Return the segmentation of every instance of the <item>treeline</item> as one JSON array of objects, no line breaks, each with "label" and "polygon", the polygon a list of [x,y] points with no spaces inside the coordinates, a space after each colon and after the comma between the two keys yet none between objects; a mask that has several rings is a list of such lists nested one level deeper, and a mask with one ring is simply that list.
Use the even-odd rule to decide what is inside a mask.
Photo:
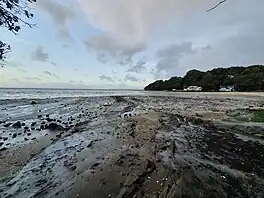
[{"label": "treeline", "polygon": [[165,90],[171,91],[172,89],[181,90],[189,86],[199,86],[203,88],[202,92],[203,91],[218,91],[222,87],[234,86],[236,91],[264,91],[264,65],[253,65],[246,67],[240,67],[218,68],[204,72],[197,70],[192,70],[188,71],[184,77],[173,77],[168,80],[162,81],[164,80],[158,80],[152,83],[145,87],[145,90],[154,90],[158,91]]}]

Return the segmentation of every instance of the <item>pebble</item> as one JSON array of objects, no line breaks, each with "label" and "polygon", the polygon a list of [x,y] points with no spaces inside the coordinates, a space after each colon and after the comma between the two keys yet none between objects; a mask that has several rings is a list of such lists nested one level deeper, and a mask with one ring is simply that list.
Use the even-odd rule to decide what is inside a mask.
[{"label": "pebble", "polygon": [[12,123],[8,123],[3,125],[4,127],[8,127],[12,125]]},{"label": "pebble", "polygon": [[17,136],[17,134],[15,132],[12,136],[12,138],[16,138]]},{"label": "pebble", "polygon": [[21,122],[19,121],[17,121],[14,125],[13,123],[13,127],[16,128],[21,128],[22,126]]}]

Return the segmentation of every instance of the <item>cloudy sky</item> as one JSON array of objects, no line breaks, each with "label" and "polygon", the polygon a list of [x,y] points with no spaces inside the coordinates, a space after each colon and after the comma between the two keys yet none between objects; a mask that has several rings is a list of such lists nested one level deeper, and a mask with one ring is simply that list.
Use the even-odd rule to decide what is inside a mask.
[{"label": "cloudy sky", "polygon": [[182,76],[190,69],[207,70],[216,67],[223,67],[256,64],[264,64],[264,33],[263,12],[264,0],[230,0],[211,12],[205,11],[217,4],[218,0],[38,0],[33,9],[35,16],[32,22],[37,24],[36,28],[28,28],[24,26],[17,37],[5,29],[0,27],[1,40],[12,45],[12,52],[8,56],[5,67],[0,69],[0,87],[42,87],[65,88],[142,88],[149,83],[157,79],[164,79],[176,75]]}]

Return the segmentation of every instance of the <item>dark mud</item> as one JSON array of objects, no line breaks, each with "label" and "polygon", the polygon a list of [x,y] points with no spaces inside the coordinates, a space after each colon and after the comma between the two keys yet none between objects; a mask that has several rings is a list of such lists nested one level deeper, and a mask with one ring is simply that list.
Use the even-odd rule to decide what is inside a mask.
[{"label": "dark mud", "polygon": [[178,174],[180,173],[187,183],[182,189],[181,194],[182,197],[237,197],[263,197],[264,191],[264,145],[256,141],[246,141],[237,137],[231,129],[220,129],[207,122],[201,122],[198,126],[192,118],[190,122],[180,122],[180,126],[175,127],[175,122],[181,119],[177,117],[173,119],[166,119],[161,130],[168,131],[168,126],[172,127],[169,138],[166,140],[173,145],[161,153],[167,163]]}]

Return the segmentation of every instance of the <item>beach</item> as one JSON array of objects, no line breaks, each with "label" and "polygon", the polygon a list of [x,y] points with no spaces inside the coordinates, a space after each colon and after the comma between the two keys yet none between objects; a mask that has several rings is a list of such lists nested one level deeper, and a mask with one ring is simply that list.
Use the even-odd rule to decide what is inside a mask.
[{"label": "beach", "polygon": [[262,111],[264,106],[263,93],[191,93],[157,92],[123,91],[122,94],[114,93],[91,95],[58,96],[50,97],[39,97],[33,96],[21,98],[11,98],[7,95],[0,100],[0,197],[29,198],[40,198],[59,197],[72,198],[77,197],[86,198],[95,197],[138,198],[142,197],[157,198],[188,197],[192,198],[213,197],[239,197],[260,198],[264,195],[264,122],[253,122],[251,118],[255,111]]}]

